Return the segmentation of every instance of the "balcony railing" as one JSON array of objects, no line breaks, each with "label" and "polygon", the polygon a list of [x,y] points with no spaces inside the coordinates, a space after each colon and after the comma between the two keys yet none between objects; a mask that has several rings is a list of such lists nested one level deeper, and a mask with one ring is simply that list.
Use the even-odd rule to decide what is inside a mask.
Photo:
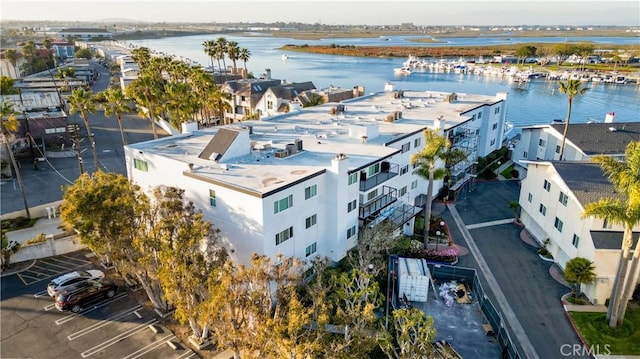
[{"label": "balcony railing", "polygon": [[383,190],[381,195],[366,203],[361,205],[359,209],[359,219],[365,219],[371,216],[375,216],[386,207],[387,207],[393,203],[397,200],[397,189],[393,188],[394,187],[383,186]]},{"label": "balcony railing", "polygon": [[381,171],[373,176],[367,178],[366,172],[361,170],[360,175],[360,180],[359,191],[367,191],[376,186],[381,184],[390,179],[398,175],[399,171],[399,165],[397,164],[385,162],[380,163]]}]

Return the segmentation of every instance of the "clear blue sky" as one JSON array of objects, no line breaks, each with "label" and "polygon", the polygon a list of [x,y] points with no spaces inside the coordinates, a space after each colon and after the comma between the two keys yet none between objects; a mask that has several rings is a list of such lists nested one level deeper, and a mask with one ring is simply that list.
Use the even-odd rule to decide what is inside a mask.
[{"label": "clear blue sky", "polygon": [[154,22],[292,22],[315,23],[338,25],[342,24],[393,25],[403,23],[412,23],[416,25],[603,25],[640,26],[640,0],[613,1],[589,1],[582,0],[560,1],[515,0],[505,1],[460,1],[456,0],[442,1],[421,0],[403,1],[340,1],[334,0],[260,1],[179,0],[169,1],[135,0],[75,0],[69,1],[1,0],[0,5],[0,20],[43,20],[92,21],[108,19],[125,19]]}]

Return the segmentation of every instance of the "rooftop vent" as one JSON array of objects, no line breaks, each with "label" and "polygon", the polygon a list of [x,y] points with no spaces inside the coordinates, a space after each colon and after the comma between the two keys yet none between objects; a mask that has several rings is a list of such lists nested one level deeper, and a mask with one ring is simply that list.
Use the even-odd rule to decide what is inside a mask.
[{"label": "rooftop vent", "polygon": [[277,158],[284,158],[288,156],[289,154],[289,152],[285,149],[279,149],[274,152],[274,156]]}]

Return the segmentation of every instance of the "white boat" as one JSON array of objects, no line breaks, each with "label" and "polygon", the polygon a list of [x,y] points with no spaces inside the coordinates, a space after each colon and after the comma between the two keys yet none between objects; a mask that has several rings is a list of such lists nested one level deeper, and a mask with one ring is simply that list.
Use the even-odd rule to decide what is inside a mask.
[{"label": "white boat", "polygon": [[395,74],[404,75],[410,75],[411,73],[411,68],[407,66],[403,66],[399,68],[395,68],[394,71]]},{"label": "white boat", "polygon": [[614,83],[619,84],[626,84],[627,82],[627,80],[625,76],[621,76],[619,75],[615,77],[614,82]]},{"label": "white boat", "polygon": [[288,55],[284,54],[281,56],[281,58],[283,61],[288,59]]}]

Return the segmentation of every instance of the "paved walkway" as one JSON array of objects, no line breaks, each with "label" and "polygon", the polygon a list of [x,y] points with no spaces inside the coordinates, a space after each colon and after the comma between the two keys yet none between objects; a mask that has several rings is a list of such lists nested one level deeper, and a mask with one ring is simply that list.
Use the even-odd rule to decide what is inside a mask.
[{"label": "paved walkway", "polygon": [[65,232],[61,227],[62,221],[60,217],[52,218],[51,219],[43,218],[38,219],[32,227],[14,231],[6,232],[7,239],[11,241],[15,241],[22,244],[28,240],[36,237],[42,233],[46,235],[54,235],[59,234]]}]

